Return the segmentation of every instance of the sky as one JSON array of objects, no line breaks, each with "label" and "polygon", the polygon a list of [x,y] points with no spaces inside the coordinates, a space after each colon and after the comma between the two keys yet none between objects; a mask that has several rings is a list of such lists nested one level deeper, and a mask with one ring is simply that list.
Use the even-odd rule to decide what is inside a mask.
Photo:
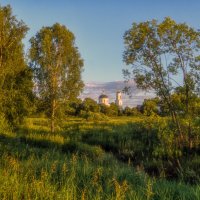
[{"label": "sky", "polygon": [[27,24],[30,29],[24,41],[26,51],[29,47],[29,39],[33,36],[44,26],[50,26],[57,22],[65,25],[69,30],[73,32],[76,38],[76,44],[79,49],[81,56],[84,60],[84,67],[83,78],[84,82],[92,82],[90,81],[101,82],[118,81],[123,79],[122,69],[127,66],[123,63],[123,50],[124,52],[123,36],[126,30],[130,29],[133,22],[140,22],[155,19],[162,21],[165,17],[169,16],[178,22],[185,22],[196,29],[200,29],[200,0],[0,0],[0,5],[3,6],[10,4],[13,10],[13,14],[16,15],[18,20],[22,20]]}]

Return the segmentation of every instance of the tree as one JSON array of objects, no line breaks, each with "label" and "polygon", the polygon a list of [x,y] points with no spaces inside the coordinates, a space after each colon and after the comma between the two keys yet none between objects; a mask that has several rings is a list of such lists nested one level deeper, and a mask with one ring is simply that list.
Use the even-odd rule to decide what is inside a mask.
[{"label": "tree", "polygon": [[104,114],[105,115],[109,115],[110,112],[109,107],[109,106],[104,104],[100,104],[100,112]]},{"label": "tree", "polygon": [[37,33],[35,37],[32,37],[30,41],[31,45],[29,56],[30,58],[30,64],[34,71],[34,76],[36,84],[36,91],[40,98],[45,101],[48,106],[48,116],[50,117],[51,125],[51,131],[54,132],[55,130],[55,121],[57,113],[62,102],[67,100],[76,98],[79,94],[83,87],[83,83],[81,79],[81,74],[83,65],[83,61],[80,56],[78,49],[75,45],[75,38],[72,32],[71,32],[64,26],[57,23],[50,27],[44,27]]},{"label": "tree", "polygon": [[109,111],[108,115],[111,116],[118,116],[119,110],[120,110],[119,106],[112,102],[109,107]]},{"label": "tree", "polygon": [[78,116],[80,113],[82,106],[82,100],[78,98],[71,101],[68,101],[66,108],[66,111],[65,111],[67,115],[69,115]]},{"label": "tree", "polygon": [[143,103],[143,113],[148,116],[154,115],[159,113],[159,104],[158,106],[159,101],[156,97],[155,99],[145,99]]},{"label": "tree", "polygon": [[82,101],[81,110],[83,110],[87,112],[92,111],[90,112],[95,112],[96,113],[100,111],[100,108],[97,102],[94,100],[90,98],[85,98],[83,102]]},{"label": "tree", "polygon": [[12,15],[12,10],[10,6],[0,7],[0,112],[4,113],[5,118],[9,121],[9,123],[15,126],[19,124],[23,119],[24,116],[29,112],[31,107],[32,107],[31,100],[33,98],[32,89],[33,85],[32,80],[32,72],[30,68],[26,65],[24,54],[22,41],[28,31],[28,27],[24,23],[23,21],[18,21],[16,17]]},{"label": "tree", "polygon": [[121,111],[119,106],[117,105],[113,102],[109,105],[110,106],[103,104],[101,104],[100,107],[100,112],[104,114],[104,115],[111,116],[118,116],[118,113],[119,115]]},{"label": "tree", "polygon": [[123,111],[123,114],[127,116],[131,116],[132,114],[132,109],[130,107],[126,106]]},{"label": "tree", "polygon": [[[185,98],[184,104],[186,109],[183,115],[189,119],[190,113],[191,97],[193,93],[198,93],[200,84],[200,60],[199,51],[200,33],[184,23],[177,24],[175,21],[169,18],[165,18],[165,20],[159,24],[156,20],[139,23],[134,23],[131,28],[131,29],[125,32],[124,39],[125,45],[124,60],[127,65],[132,65],[132,73],[127,69],[123,71],[127,80],[131,79],[133,74],[138,87],[144,89],[153,89],[161,99],[162,102],[165,102],[172,117],[173,122],[176,126],[179,134],[182,135],[184,130],[181,127],[178,113],[176,112],[175,105],[172,100],[172,95],[176,87],[181,87]],[[188,127],[188,132],[190,132],[190,124]]]},{"label": "tree", "polygon": [[126,106],[123,110],[123,114],[126,116],[137,116],[141,114],[141,112],[135,107],[129,108],[131,107]]}]

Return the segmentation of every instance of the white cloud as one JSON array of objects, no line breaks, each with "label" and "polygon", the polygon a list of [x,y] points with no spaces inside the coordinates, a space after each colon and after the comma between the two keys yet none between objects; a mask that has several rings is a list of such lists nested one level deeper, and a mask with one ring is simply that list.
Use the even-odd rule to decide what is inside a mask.
[{"label": "white cloud", "polygon": [[[111,82],[91,82],[85,83],[85,87],[83,92],[80,96],[81,99],[83,99],[87,97],[89,97],[97,101],[98,101],[98,97],[103,93],[107,95],[109,97],[109,101],[110,103],[115,101],[115,99],[116,91],[121,90],[123,90],[125,86],[125,83],[122,81],[115,81]],[[132,82],[127,85],[131,87],[131,97],[125,94],[122,95],[123,105],[124,106],[128,106],[133,107],[142,104],[143,100],[148,98],[152,98],[154,95],[154,93],[152,91],[148,92],[143,91],[137,88],[134,82]]]}]

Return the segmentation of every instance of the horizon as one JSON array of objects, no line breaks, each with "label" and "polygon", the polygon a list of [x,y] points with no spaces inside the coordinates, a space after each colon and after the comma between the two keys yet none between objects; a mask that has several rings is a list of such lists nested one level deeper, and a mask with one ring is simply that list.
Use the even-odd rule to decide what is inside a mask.
[{"label": "horizon", "polygon": [[122,100],[123,104],[122,107],[125,108],[126,106],[131,107],[135,107],[142,104],[145,98],[146,99],[147,99],[155,97],[155,93],[152,91],[144,91],[140,89],[137,88],[135,83],[134,81],[130,82],[129,82],[127,86],[131,86],[131,95],[129,95],[123,92],[123,90],[126,84],[125,85],[124,81],[115,81],[103,82],[99,82],[91,81],[93,82],[89,82],[85,83],[85,86],[83,92],[79,95],[79,99],[80,97],[83,101],[86,98],[91,98],[97,102],[98,102],[99,97],[101,94],[105,94],[107,95],[109,99],[109,103],[115,102],[116,96],[116,92],[120,90],[121,92],[122,90]]}]

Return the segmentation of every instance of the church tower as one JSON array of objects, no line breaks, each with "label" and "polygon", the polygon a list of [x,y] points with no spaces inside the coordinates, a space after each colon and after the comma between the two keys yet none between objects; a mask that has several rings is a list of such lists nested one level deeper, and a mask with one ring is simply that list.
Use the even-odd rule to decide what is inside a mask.
[{"label": "church tower", "polygon": [[117,106],[122,107],[122,103],[123,105],[122,100],[122,95],[121,91],[117,91],[116,94],[116,100],[115,101],[116,105],[119,105]]}]

